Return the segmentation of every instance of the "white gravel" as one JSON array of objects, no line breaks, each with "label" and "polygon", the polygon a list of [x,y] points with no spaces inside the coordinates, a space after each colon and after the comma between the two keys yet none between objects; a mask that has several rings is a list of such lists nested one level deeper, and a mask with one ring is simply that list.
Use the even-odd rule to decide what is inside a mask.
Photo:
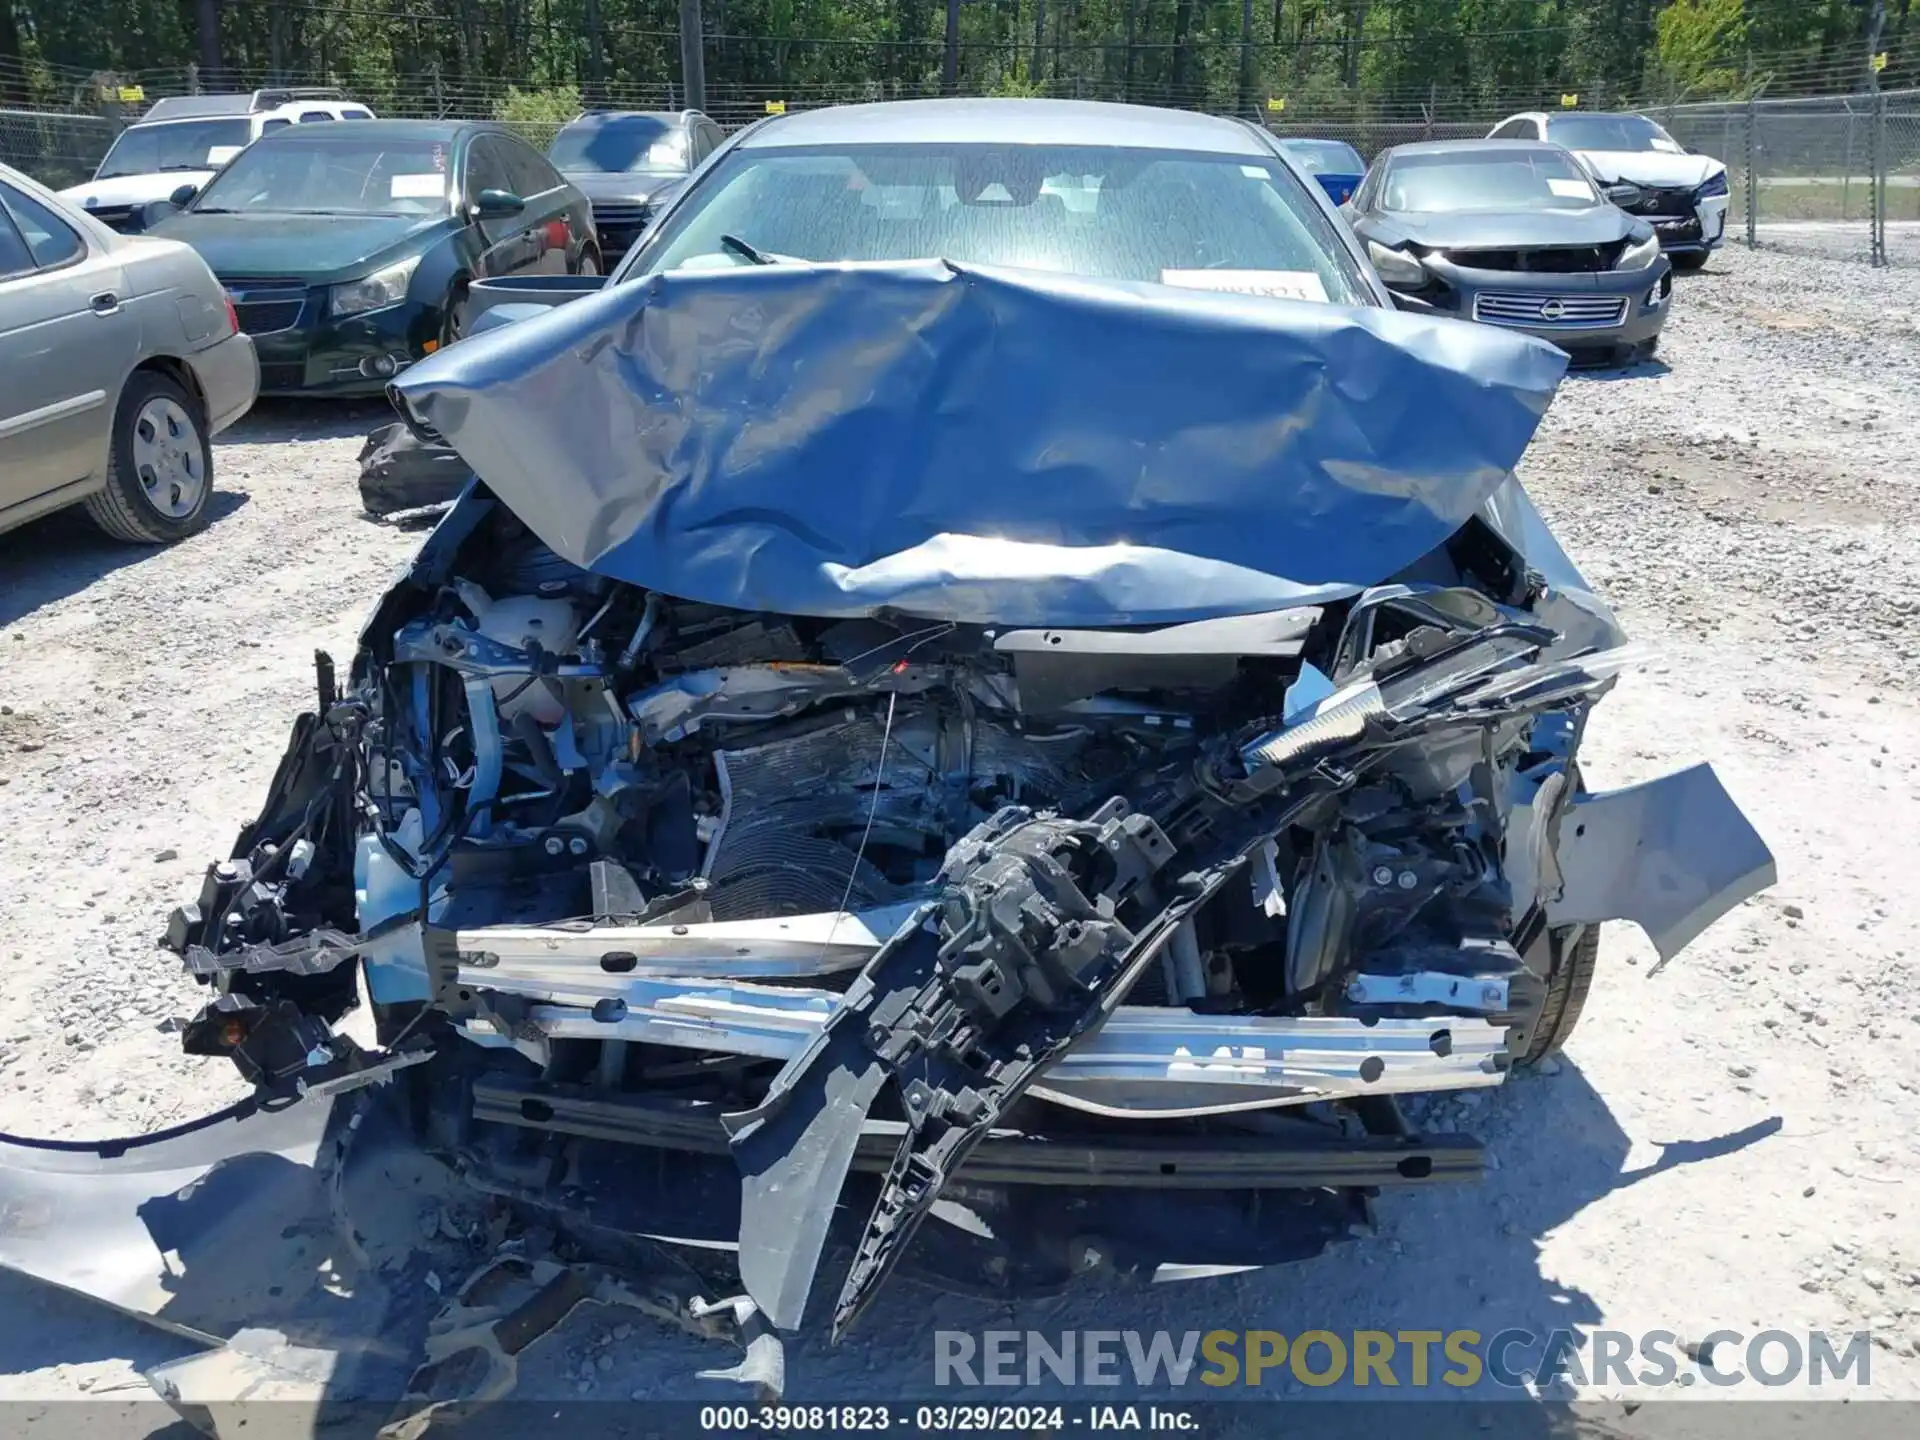
[{"label": "white gravel", "polygon": [[[790,1347],[790,1396],[812,1400],[929,1394],[935,1328],[1430,1329],[1580,1326],[1678,1332],[1873,1328],[1872,1394],[1920,1399],[1920,1078],[1920,889],[1912,880],[1920,843],[1920,538],[1910,522],[1920,481],[1920,271],[1733,249],[1681,283],[1660,361],[1621,377],[1569,379],[1524,467],[1527,481],[1565,545],[1658,656],[1599,708],[1584,755],[1592,782],[1612,786],[1709,758],[1779,855],[1781,884],[1731,915],[1658,976],[1639,933],[1609,926],[1597,992],[1558,1071],[1430,1110],[1428,1123],[1486,1137],[1499,1166],[1484,1185],[1388,1196],[1378,1235],[1299,1266],[1245,1277],[1124,1292],[1092,1285],[1056,1301],[1011,1308],[936,1298],[897,1285],[842,1348]],[[201,1112],[239,1090],[223,1068],[182,1059],[169,1024],[201,998],[152,941],[165,916],[260,800],[294,715],[310,698],[313,648],[348,656],[359,620],[417,539],[358,520],[352,456],[378,412],[267,406],[219,444],[220,517],[204,535],[169,552],[122,550],[64,517],[0,538],[0,953],[10,978],[0,999],[0,1130],[45,1135],[128,1133]],[[0,1276],[0,1399],[128,1391],[133,1369],[176,1342]],[[585,1315],[527,1358],[524,1392],[695,1397],[690,1368],[716,1358],[640,1326],[593,1365],[617,1316]]]}]

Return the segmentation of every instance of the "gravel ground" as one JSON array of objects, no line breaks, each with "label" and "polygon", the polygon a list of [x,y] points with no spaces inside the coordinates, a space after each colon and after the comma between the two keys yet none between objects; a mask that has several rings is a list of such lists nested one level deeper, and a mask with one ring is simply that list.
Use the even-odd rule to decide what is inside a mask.
[{"label": "gravel ground", "polygon": [[[1624,784],[1708,757],[1778,853],[1782,879],[1658,973],[1639,933],[1609,926],[1597,991],[1562,1062],[1497,1091],[1434,1105],[1426,1123],[1483,1135],[1498,1165],[1484,1186],[1388,1196],[1377,1236],[1281,1271],[1141,1291],[1089,1286],[1059,1300],[1009,1309],[893,1289],[845,1346],[789,1349],[790,1396],[811,1401],[930,1393],[934,1328],[1429,1329],[1580,1326],[1642,1331],[1873,1329],[1872,1394],[1920,1399],[1920,1233],[1914,1200],[1920,1105],[1911,1059],[1920,1043],[1920,893],[1910,879],[1920,844],[1920,533],[1912,526],[1920,436],[1920,272],[1736,249],[1681,284],[1659,364],[1566,384],[1523,471],[1559,537],[1657,655],[1601,706],[1584,752],[1594,784]],[[199,1113],[238,1091],[229,1074],[179,1057],[175,1024],[200,998],[152,941],[161,919],[257,803],[309,688],[314,647],[345,657],[362,614],[416,540],[356,518],[353,453],[377,412],[268,406],[221,441],[219,518],[204,535],[167,553],[120,550],[66,517],[0,538],[0,862],[9,887],[0,939],[13,979],[0,999],[0,1130],[48,1135],[134,1131]],[[178,1343],[0,1276],[0,1399],[140,1393],[132,1372]],[[704,1391],[686,1376],[713,1354],[590,1313],[529,1355],[523,1389],[539,1395],[686,1396]]]}]

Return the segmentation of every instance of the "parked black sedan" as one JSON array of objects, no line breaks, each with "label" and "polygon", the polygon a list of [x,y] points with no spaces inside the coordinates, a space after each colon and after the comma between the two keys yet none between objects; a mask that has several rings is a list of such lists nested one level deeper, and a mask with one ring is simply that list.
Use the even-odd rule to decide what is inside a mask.
[{"label": "parked black sedan", "polygon": [[590,199],[602,254],[610,266],[632,245],[665,201],[710,154],[724,143],[725,133],[718,124],[700,112],[587,111],[561,128],[547,151],[549,161]]},{"label": "parked black sedan", "polygon": [[1468,319],[1527,331],[1566,350],[1577,363],[1609,363],[1651,355],[1668,312],[1672,286],[1671,267],[1651,226],[1607,201],[1572,155],[1557,145],[1457,140],[1396,146],[1377,157],[1356,195],[1344,208],[1382,281],[1415,308],[1427,306]]},{"label": "parked black sedan", "polygon": [[221,280],[259,356],[262,394],[377,394],[394,374],[463,333],[469,283],[485,277],[601,272],[589,202],[538,152],[504,128],[474,122],[373,120],[347,125],[293,127],[258,140],[176,210],[154,219],[149,232],[193,245]]}]

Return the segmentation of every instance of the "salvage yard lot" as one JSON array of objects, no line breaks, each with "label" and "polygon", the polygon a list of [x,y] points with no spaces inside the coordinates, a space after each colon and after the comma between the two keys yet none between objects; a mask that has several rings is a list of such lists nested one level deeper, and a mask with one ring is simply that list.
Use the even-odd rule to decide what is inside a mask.
[{"label": "salvage yard lot", "polygon": [[[1706,757],[1779,856],[1781,879],[1659,973],[1640,935],[1608,926],[1594,999],[1558,1070],[1426,1108],[1424,1124],[1485,1137],[1499,1166],[1484,1186],[1388,1196],[1378,1235],[1284,1271],[1111,1295],[1095,1283],[1061,1300],[1011,1309],[893,1289],[845,1346],[790,1345],[793,1401],[931,1394],[935,1328],[1379,1330],[1591,1326],[1630,1331],[1875,1330],[1871,1394],[1920,1399],[1920,1237],[1914,1195],[1920,1158],[1920,886],[1920,526],[1920,272],[1734,249],[1679,284],[1659,364],[1567,381],[1522,472],[1556,533],[1654,657],[1599,707],[1583,757],[1595,785],[1620,785]],[[128,1134],[202,1113],[240,1091],[229,1068],[181,1058],[175,1024],[203,998],[153,936],[261,797],[296,712],[310,700],[316,646],[345,662],[363,614],[419,538],[359,519],[353,455],[381,410],[265,405],[217,445],[219,493],[208,532],[167,553],[116,548],[67,515],[0,537],[0,956],[0,1130],[41,1135]],[[0,1400],[118,1388],[175,1342],[0,1276]],[[616,1316],[585,1313],[540,1350],[522,1393],[687,1396],[690,1370],[717,1357],[642,1327],[607,1345]]]}]

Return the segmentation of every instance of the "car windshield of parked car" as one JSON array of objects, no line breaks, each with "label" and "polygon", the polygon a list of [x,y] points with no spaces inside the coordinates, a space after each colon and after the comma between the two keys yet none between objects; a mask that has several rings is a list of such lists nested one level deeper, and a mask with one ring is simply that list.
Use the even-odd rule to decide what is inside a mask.
[{"label": "car windshield of parked car", "polygon": [[1283,150],[1304,169],[1313,174],[1354,175],[1362,174],[1366,168],[1357,151],[1351,145],[1335,141],[1286,139],[1281,142]]},{"label": "car windshield of parked car", "polygon": [[[899,145],[734,150],[665,221],[658,236],[623,268],[621,275],[777,261],[897,261],[932,258],[1042,270],[1099,278],[1260,290],[1359,305],[1371,299],[1357,268],[1299,179],[1275,158],[1111,147]],[[1250,271],[1272,277],[1267,288]]]},{"label": "car windshield of parked car", "polygon": [[1409,213],[1581,209],[1601,203],[1592,183],[1571,156],[1549,150],[1531,150],[1508,153],[1484,150],[1450,154],[1400,155],[1393,159],[1383,181],[1381,206],[1384,210]]},{"label": "car windshield of parked car", "polygon": [[1571,149],[1591,151],[1684,153],[1683,148],[1655,123],[1638,116],[1575,116],[1551,117],[1547,121],[1548,140]]},{"label": "car windshield of parked car", "polygon": [[316,125],[283,131],[245,150],[203,190],[191,207],[192,214],[238,211],[302,214],[426,215],[444,212],[448,207],[450,146],[445,140],[366,137],[361,126]]},{"label": "car windshield of parked car", "polygon": [[244,118],[222,118],[135,125],[121,133],[107,153],[96,173],[96,179],[179,171],[204,171],[218,168],[249,142],[249,122]]},{"label": "car windshield of parked car", "polygon": [[559,132],[548,152],[550,162],[561,171],[620,173],[684,174],[688,169],[688,135],[676,122],[661,117],[637,115],[601,118],[568,125]]}]

